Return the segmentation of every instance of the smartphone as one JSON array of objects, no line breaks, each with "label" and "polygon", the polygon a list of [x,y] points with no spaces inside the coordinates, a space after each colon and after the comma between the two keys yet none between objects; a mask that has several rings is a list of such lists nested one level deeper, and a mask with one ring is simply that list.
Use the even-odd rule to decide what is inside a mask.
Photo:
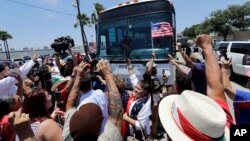
[{"label": "smartphone", "polygon": [[62,99],[61,92],[57,90],[56,90],[54,94],[55,100],[58,102],[62,101]]}]

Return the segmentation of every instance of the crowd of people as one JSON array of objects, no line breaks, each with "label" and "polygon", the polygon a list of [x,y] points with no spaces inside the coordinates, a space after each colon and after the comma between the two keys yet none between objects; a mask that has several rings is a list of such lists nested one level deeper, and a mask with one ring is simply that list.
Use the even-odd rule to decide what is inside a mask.
[{"label": "crowd of people", "polygon": [[[102,59],[95,63],[86,61],[86,59],[81,59],[69,49],[69,56],[63,61],[60,53],[55,52],[54,54],[43,59],[35,54],[29,62],[22,64],[15,69],[11,70],[4,64],[0,64],[0,141],[72,141],[112,141],[143,140],[163,139],[163,133],[167,133],[168,140],[178,141],[181,140],[209,141],[218,140],[229,140],[229,135],[230,125],[244,125],[250,123],[250,117],[248,102],[250,98],[250,92],[238,90],[231,85],[230,79],[228,71],[232,62],[231,59],[218,59],[213,50],[211,36],[203,34],[196,37],[196,44],[202,51],[196,50],[186,53],[178,42],[177,47],[185,62],[181,62],[174,56],[168,55],[169,61],[174,67],[175,71],[175,81],[173,85],[168,85],[168,79],[171,73],[163,73],[161,80],[156,77],[157,73],[156,54],[152,52],[152,57],[146,65],[146,70],[142,80],[138,80],[132,60],[126,59],[129,78],[133,88],[132,90],[126,89],[125,79],[120,74],[113,74],[108,61]],[[234,101],[234,114],[231,113],[227,100],[226,95]],[[191,69],[188,72],[183,69],[183,65]],[[247,85],[250,90],[250,80]],[[250,69],[248,73],[250,79]],[[236,115],[234,119],[232,115]]]}]

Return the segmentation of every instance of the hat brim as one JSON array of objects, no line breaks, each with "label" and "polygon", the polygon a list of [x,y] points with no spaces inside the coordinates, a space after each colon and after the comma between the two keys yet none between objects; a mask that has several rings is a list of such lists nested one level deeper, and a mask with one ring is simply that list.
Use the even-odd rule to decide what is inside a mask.
[{"label": "hat brim", "polygon": [[[167,96],[163,99],[161,101],[159,105],[159,116],[162,124],[165,130],[170,137],[173,141],[180,141],[178,140],[185,141],[191,141],[194,139],[189,138],[185,133],[180,130],[180,129],[176,124],[174,118],[173,120],[172,111],[172,106],[175,100],[179,95],[171,95]],[[228,128],[226,126],[225,130],[225,134],[224,132],[225,137],[225,141],[229,141],[229,139],[230,133]]]},{"label": "hat brim", "polygon": [[60,82],[56,83],[51,87],[51,91],[53,92],[57,89],[56,88],[63,84],[67,83],[69,81],[67,80],[61,80]]}]

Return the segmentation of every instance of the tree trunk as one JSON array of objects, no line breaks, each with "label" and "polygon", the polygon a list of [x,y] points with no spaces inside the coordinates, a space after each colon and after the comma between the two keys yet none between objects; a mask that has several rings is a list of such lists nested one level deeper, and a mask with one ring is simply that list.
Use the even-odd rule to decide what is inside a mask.
[{"label": "tree trunk", "polygon": [[224,41],[227,41],[227,34],[223,34]]},{"label": "tree trunk", "polygon": [[7,51],[8,55],[8,58],[6,59],[11,59],[9,49],[8,45],[7,40],[5,40],[6,44]]},{"label": "tree trunk", "polygon": [[95,23],[95,32],[97,36],[97,23]]},{"label": "tree trunk", "polygon": [[87,39],[86,34],[84,28],[84,26],[80,27],[83,29],[84,41],[85,51],[88,51],[84,53],[87,55],[89,52],[89,48]]},{"label": "tree trunk", "polygon": [[3,43],[4,41],[4,46],[6,55],[6,59],[8,59],[8,54],[6,46],[6,43],[4,39]]}]

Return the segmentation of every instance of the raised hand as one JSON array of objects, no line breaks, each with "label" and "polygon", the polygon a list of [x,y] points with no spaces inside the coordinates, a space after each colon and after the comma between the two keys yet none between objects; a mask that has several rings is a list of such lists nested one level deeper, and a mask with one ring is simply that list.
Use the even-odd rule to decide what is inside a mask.
[{"label": "raised hand", "polygon": [[125,62],[128,66],[129,65],[131,64],[131,60],[128,58],[126,58]]},{"label": "raised hand", "polygon": [[173,59],[172,55],[168,54],[168,56],[170,60],[170,64],[178,66],[178,64],[174,58]]},{"label": "raised hand", "polygon": [[203,34],[202,35],[198,35],[196,38],[196,44],[204,50],[207,49],[212,49],[212,39],[209,35]]},{"label": "raised hand", "polygon": [[152,58],[155,59],[156,57],[156,53],[154,52],[152,52]]},{"label": "raised hand", "polygon": [[107,60],[105,60],[101,59],[96,66],[97,66],[97,69],[100,74],[104,77],[112,72],[111,71],[108,61],[107,63]]},{"label": "raised hand", "polygon": [[38,54],[35,53],[32,57],[33,62],[34,61],[37,61],[38,57],[39,57]]},{"label": "raised hand", "polygon": [[30,128],[30,121],[29,114],[21,113],[21,109],[19,109],[19,110],[15,112],[11,112],[8,116],[10,125],[11,127],[18,135],[23,133],[23,132],[26,128]]},{"label": "raised hand", "polygon": [[230,67],[232,64],[232,59],[231,57],[228,61],[224,59],[223,61],[222,59],[222,64],[221,64],[223,68],[228,69],[226,70],[230,69]]},{"label": "raised hand", "polygon": [[90,69],[90,64],[85,62],[82,62],[78,65],[77,70],[77,76],[79,77],[83,77],[87,71],[88,72]]}]

